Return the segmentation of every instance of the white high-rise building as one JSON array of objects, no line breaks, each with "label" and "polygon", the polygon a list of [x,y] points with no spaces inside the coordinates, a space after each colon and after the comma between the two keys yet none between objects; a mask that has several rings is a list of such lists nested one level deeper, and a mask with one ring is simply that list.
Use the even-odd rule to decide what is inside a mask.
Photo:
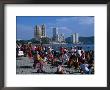
[{"label": "white high-rise building", "polygon": [[37,39],[41,38],[42,34],[42,30],[41,30],[40,26],[36,25],[35,27],[34,34],[34,38]]},{"label": "white high-rise building", "polygon": [[72,33],[71,38],[72,43],[75,43],[75,34],[73,34]]},{"label": "white high-rise building", "polygon": [[43,37],[46,37],[45,30],[46,28],[44,24],[40,26],[36,25],[34,29],[34,37],[37,41],[38,40]]},{"label": "white high-rise building", "polygon": [[76,33],[75,34],[76,38],[75,36],[76,40],[76,43],[80,42],[79,41],[79,35],[80,34]]},{"label": "white high-rise building", "polygon": [[71,35],[72,44],[73,43],[75,44],[79,42],[79,34],[77,33],[75,33]]}]

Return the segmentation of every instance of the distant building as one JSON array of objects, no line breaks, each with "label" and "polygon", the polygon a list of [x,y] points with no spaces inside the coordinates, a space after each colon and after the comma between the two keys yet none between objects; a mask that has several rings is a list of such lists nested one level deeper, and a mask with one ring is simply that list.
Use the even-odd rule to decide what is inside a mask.
[{"label": "distant building", "polygon": [[46,28],[44,24],[40,26],[36,25],[34,31],[34,37],[37,41],[38,40],[43,37],[47,37],[46,36],[45,32]]},{"label": "distant building", "polygon": [[59,38],[58,32],[58,28],[53,28],[53,41],[56,41],[57,42]]},{"label": "distant building", "polygon": [[75,36],[76,40],[76,43],[79,43],[79,35],[80,34],[76,33],[75,34],[76,38]]},{"label": "distant building", "polygon": [[65,40],[64,38],[64,34],[60,34],[59,37],[58,41],[60,42],[64,42]]},{"label": "distant building", "polygon": [[79,34],[77,33],[75,33],[72,35],[71,36],[72,43],[77,44],[75,43],[79,43]]},{"label": "distant building", "polygon": [[46,35],[45,30],[46,28],[44,24],[42,26],[41,24],[42,36],[43,37],[47,36]]},{"label": "distant building", "polygon": [[42,32],[40,26],[36,25],[35,27],[34,34],[34,38],[38,40],[39,39],[41,38],[42,34]]},{"label": "distant building", "polygon": [[64,42],[65,41],[64,36],[64,34],[59,34],[58,32],[58,28],[53,28],[53,41],[56,42]]},{"label": "distant building", "polygon": [[58,35],[58,28],[53,28],[53,37],[54,37]]},{"label": "distant building", "polygon": [[75,34],[72,34],[71,37],[71,42],[74,43],[75,43],[76,39],[75,41]]}]

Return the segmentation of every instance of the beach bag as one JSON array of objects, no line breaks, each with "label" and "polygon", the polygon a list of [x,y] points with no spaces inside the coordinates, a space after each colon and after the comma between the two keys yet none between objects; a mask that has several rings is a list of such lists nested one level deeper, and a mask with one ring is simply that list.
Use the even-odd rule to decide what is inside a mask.
[{"label": "beach bag", "polygon": [[18,56],[24,56],[24,55],[23,51],[18,51]]}]

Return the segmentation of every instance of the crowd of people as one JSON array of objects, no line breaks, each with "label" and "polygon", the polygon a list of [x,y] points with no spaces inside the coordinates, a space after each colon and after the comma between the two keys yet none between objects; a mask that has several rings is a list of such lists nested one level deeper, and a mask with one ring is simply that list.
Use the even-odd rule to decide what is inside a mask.
[{"label": "crowd of people", "polygon": [[17,44],[16,47],[16,57],[19,57],[19,51],[22,51],[24,55],[22,55],[26,57],[28,56],[31,60],[35,61],[33,63],[33,68],[36,69],[37,67],[37,72],[40,73],[45,73],[45,70],[43,70],[44,64],[47,65],[47,64],[51,64],[51,66],[53,66],[57,67],[57,71],[54,73],[59,74],[66,74],[66,70],[64,69],[65,67],[68,68],[74,68],[74,69],[79,71],[79,73],[84,74],[94,74],[94,51],[92,50],[85,51],[82,47],[76,46],[71,47],[71,49],[70,49],[66,47],[59,46],[59,50],[58,51],[54,50],[55,49],[50,46],[40,45],[26,44],[20,45],[22,44]]}]

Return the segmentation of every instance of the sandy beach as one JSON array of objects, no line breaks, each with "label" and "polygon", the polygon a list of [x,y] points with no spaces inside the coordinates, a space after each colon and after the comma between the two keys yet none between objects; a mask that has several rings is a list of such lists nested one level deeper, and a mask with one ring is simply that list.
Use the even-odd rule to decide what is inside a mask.
[{"label": "sandy beach", "polygon": [[[34,61],[33,60],[28,58],[29,57],[18,57],[16,60],[16,74],[45,74],[43,75],[48,74],[55,74],[56,70],[57,72],[57,67],[55,66],[51,66],[51,64],[44,64],[43,70],[46,72],[40,73],[37,72],[38,68],[36,66],[35,70],[33,67],[33,63]],[[76,71],[74,68],[67,68],[65,65],[64,68],[67,74],[79,75],[80,74],[77,69]]]}]

